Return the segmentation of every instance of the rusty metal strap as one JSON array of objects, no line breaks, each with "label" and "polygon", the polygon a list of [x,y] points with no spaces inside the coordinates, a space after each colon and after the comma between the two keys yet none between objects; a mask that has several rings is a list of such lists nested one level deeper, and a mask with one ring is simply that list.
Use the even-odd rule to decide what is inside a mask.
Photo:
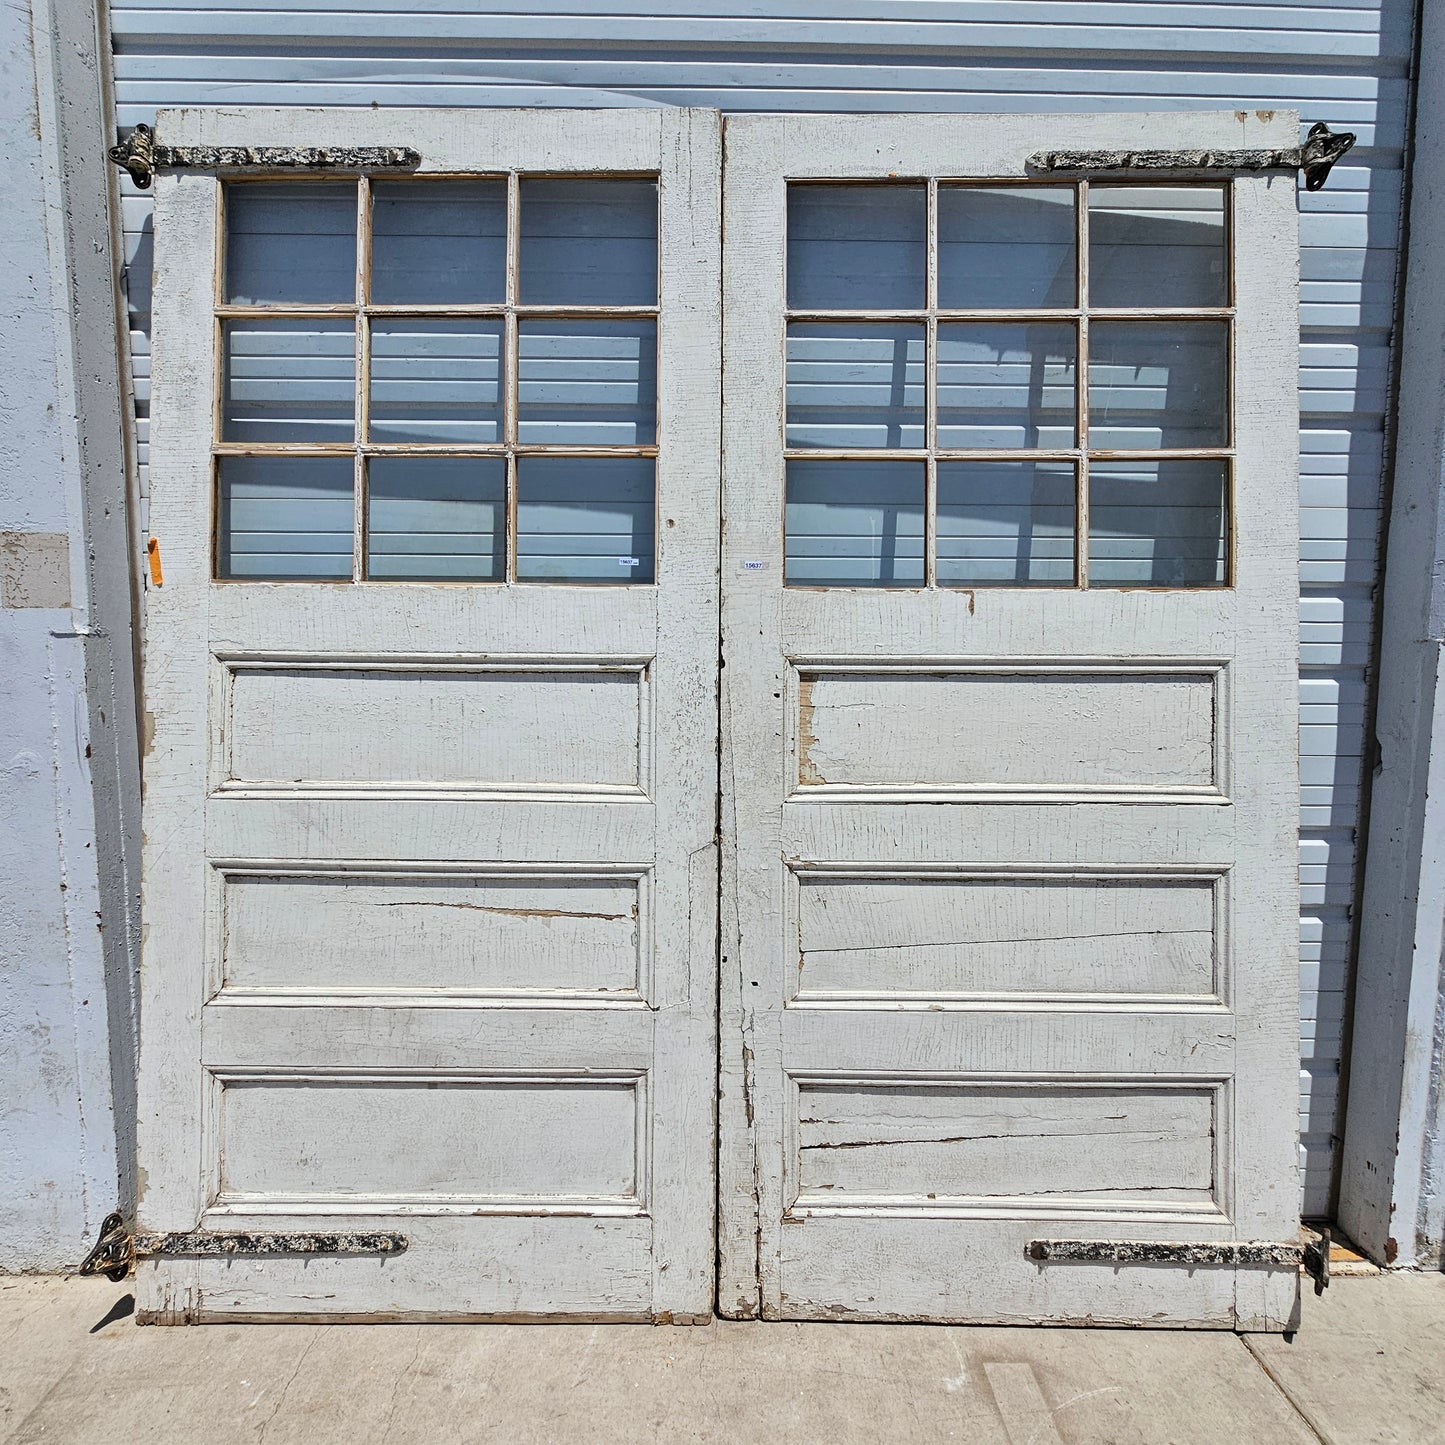
[{"label": "rusty metal strap", "polygon": [[1332,167],[1357,141],[1354,132],[1333,133],[1323,121],[1312,126],[1303,145],[1288,148],[1220,149],[1056,150],[1037,153],[1027,163],[1035,172],[1112,173],[1164,172],[1178,173],[1252,172],[1281,169],[1302,171],[1306,190],[1317,191],[1324,185]]},{"label": "rusty metal strap", "polygon": [[1198,1266],[1245,1266],[1274,1265],[1298,1267],[1305,1256],[1302,1244],[1259,1241],[1204,1243],[1184,1243],[1149,1241],[1100,1241],[1072,1239],[1032,1240],[1026,1247],[1026,1257],[1037,1262],[1103,1263],[1107,1264],[1164,1263]]},{"label": "rusty metal strap", "polygon": [[108,152],[110,159],[127,171],[139,189],[149,188],[156,169],[205,170],[257,170],[261,171],[318,170],[366,171],[414,169],[422,160],[419,152],[408,146],[260,146],[256,147],[216,146],[177,147],[158,143],[150,126],[140,124]]},{"label": "rusty metal strap", "polygon": [[386,1255],[404,1252],[408,1246],[407,1235],[392,1232],[313,1233],[309,1232],[230,1233],[192,1231],[137,1236],[134,1243],[136,1257],[166,1256],[212,1257],[290,1255]]}]

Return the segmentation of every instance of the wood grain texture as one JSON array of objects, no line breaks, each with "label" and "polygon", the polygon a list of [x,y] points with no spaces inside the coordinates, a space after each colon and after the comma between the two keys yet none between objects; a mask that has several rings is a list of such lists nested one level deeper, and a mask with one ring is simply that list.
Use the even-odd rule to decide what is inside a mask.
[{"label": "wood grain texture", "polygon": [[945,1210],[1030,1216],[1053,1210],[1075,1219],[1096,1211],[1117,1219],[1130,1215],[1221,1213],[1216,1197],[1215,1096],[1211,1088],[1096,1085],[1082,1089],[1063,1080],[1010,1085],[978,1083],[925,1085],[800,1080],[797,1095],[797,1157],[789,1216],[872,1204],[886,1214]]},{"label": "wood grain texture", "polygon": [[954,875],[921,873],[876,877],[824,870],[797,870],[791,890],[797,941],[797,981],[790,1002],[842,1004],[864,998],[918,1006],[947,1001],[1040,1001],[1076,996],[1123,1001],[1147,997],[1216,1002],[1222,939],[1216,921],[1223,885],[1221,876]]}]

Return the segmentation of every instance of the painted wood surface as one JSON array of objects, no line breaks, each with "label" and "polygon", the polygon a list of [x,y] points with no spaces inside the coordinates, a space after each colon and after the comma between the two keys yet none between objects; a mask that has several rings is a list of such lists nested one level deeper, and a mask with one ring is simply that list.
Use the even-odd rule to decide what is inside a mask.
[{"label": "painted wood surface", "polygon": [[[448,657],[369,666],[355,658],[239,664],[224,661],[226,742],[218,787],[267,786],[290,792],[322,788],[504,790],[526,793],[606,790],[647,794],[645,663],[620,671],[607,659],[592,670],[468,665]],[[343,732],[333,728],[337,717],[348,720]]]},{"label": "painted wood surface", "polygon": [[1040,1214],[1055,1209],[1067,1219],[1094,1209],[1122,1223],[1125,1216],[1197,1210],[1220,1215],[1214,1089],[1116,1086],[960,1084],[914,1085],[804,1081],[798,1087],[796,1215],[804,1217],[856,1206],[874,1206],[878,1214],[946,1209],[998,1210]]},{"label": "painted wood surface", "polygon": [[[1294,436],[1277,418],[1290,405],[1295,327],[1295,183],[1284,178],[1242,177],[1234,183],[1234,586],[1190,590],[786,587],[775,556],[784,477],[785,183],[789,178],[1020,177],[1026,156],[1059,140],[1124,147],[1140,134],[1219,145],[1242,124],[1219,116],[744,117],[728,121],[725,182],[724,757],[722,1310],[747,1317],[1122,1321],[1279,1330],[1288,1324],[1298,1293],[1291,1270],[1051,1271],[1024,1258],[1029,1232],[1167,1240],[1292,1239],[1297,1222],[1294,1006],[1294,722],[1284,697],[1297,662],[1294,569]],[[1214,977],[1192,1001],[1128,995],[1135,952],[1115,953],[1106,998],[974,995],[806,997],[807,951],[777,920],[817,921],[799,878],[886,876],[893,865],[928,878],[1034,874],[1083,887],[1101,864],[1163,877],[1178,871],[1222,880],[1203,920]],[[831,949],[856,956],[878,938],[859,908],[829,918]],[[941,892],[917,892],[918,939],[960,940]],[[1030,920],[1005,942],[1027,943],[1051,916],[1085,948],[1086,914],[1059,910]],[[1294,135],[1294,116],[1251,119],[1242,132],[1262,145]],[[1152,922],[1148,895],[1136,893],[1129,928]],[[1066,1119],[1078,1154],[1049,1139]],[[1130,701],[1108,705],[1087,690],[1105,685]],[[1015,701],[1022,675],[1040,710]],[[1119,1195],[1089,1169],[1105,1160]],[[1100,658],[1123,673],[1100,684]]]},{"label": "painted wood surface", "polygon": [[867,871],[793,868],[790,904],[796,933],[797,975],[792,1001],[837,1003],[870,999],[924,1007],[946,1001],[1026,1002],[1072,996],[1120,1000],[1149,997],[1213,1002],[1218,999],[1220,875],[1098,873],[1091,877],[957,870]]},{"label": "painted wood surface", "polygon": [[[220,993],[231,998],[251,990],[293,996],[399,992],[444,998],[480,995],[541,999],[553,996],[601,994],[643,1003],[644,964],[649,964],[650,893],[645,872],[430,870],[414,865],[366,872],[364,866],[331,868],[229,867],[215,868],[221,940]],[[346,952],[315,949],[316,936],[348,939]]]},{"label": "painted wood surface", "polygon": [[[653,588],[471,587],[415,582],[312,584],[212,580],[212,510],[202,478],[216,449],[217,379],[202,315],[215,304],[219,185],[211,175],[162,176],[157,180],[156,429],[150,526],[165,556],[165,583],[150,596],[146,697],[153,730],[147,766],[140,1230],[400,1228],[412,1247],[387,1261],[275,1257],[245,1276],[197,1258],[147,1261],[137,1281],[141,1317],[161,1321],[250,1317],[685,1317],[709,1311],[714,1292],[714,1142],[717,870],[715,836],[720,129],[716,114],[658,110],[586,117],[565,113],[333,113],[323,123],[342,145],[400,127],[437,172],[654,173],[661,181],[657,585]],[[317,117],[274,110],[167,113],[168,132],[201,143],[313,140]]]},{"label": "painted wood surface", "polygon": [[1002,660],[973,670],[934,670],[926,663],[855,673],[795,662],[796,717],[793,721],[798,795],[848,796],[863,790],[897,794],[1006,792],[1067,794],[1191,791],[1218,796],[1215,733],[1215,678],[1211,672],[1155,671],[1103,663],[1096,671],[1040,665],[1016,672]]}]

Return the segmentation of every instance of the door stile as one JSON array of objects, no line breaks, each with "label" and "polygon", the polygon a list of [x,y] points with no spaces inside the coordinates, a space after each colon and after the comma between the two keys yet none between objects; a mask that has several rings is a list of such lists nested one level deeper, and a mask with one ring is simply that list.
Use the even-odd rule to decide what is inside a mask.
[{"label": "door stile", "polygon": [[678,901],[656,939],[657,958],[687,961],[662,975],[656,997],[652,1085],[660,1101],[675,1100],[677,1112],[651,1154],[654,1188],[673,1204],[655,1218],[653,1238],[653,1317],[711,1315],[715,1286],[716,1114],[715,1109],[718,877],[717,808],[718,765],[716,648],[719,625],[721,202],[721,122],[715,111],[682,109],[663,111],[663,205],[687,223],[674,225],[662,239],[659,257],[661,312],[674,329],[667,348],[671,364],[659,376],[659,409],[667,443],[658,460],[658,567],[673,569],[672,592],[657,618],[658,675],[652,696],[667,692],[676,702],[657,714],[653,780],[659,824],[656,848],[658,885]]},{"label": "door stile", "polygon": [[[777,371],[784,344],[782,310],[771,301],[784,293],[784,253],[778,242],[783,191],[771,129],[739,116],[725,121],[723,302],[724,482],[722,538],[722,671],[721,778],[722,859],[719,1128],[719,1313],[730,1318],[777,1317],[775,1253],[762,1221],[782,1213],[781,1180],[767,1165],[767,1141],[781,1139],[782,1119],[770,1094],[758,1090],[759,1075],[782,1067],[776,1014],[759,1001],[772,980],[766,921],[783,917],[782,878],[740,856],[741,841],[768,827],[769,794],[783,787],[782,709],[778,705],[786,680],[771,640],[779,634],[782,602],[780,489],[768,484],[783,437],[782,391],[764,381]],[[733,407],[754,412],[755,424],[733,426]],[[754,679],[747,689],[728,684],[734,674]]]}]

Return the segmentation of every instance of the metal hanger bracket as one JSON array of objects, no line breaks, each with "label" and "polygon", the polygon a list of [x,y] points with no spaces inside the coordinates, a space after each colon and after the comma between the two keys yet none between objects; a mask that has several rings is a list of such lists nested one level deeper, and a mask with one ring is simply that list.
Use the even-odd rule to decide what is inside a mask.
[{"label": "metal hanger bracket", "polygon": [[338,170],[344,171],[409,170],[420,164],[420,152],[405,146],[309,146],[305,147],[265,146],[253,147],[219,146],[172,147],[158,143],[151,127],[140,123],[119,143],[109,148],[109,159],[127,171],[138,188],[149,189],[155,171],[162,169],[291,171]]},{"label": "metal hanger bracket", "polygon": [[1303,173],[1306,191],[1321,190],[1334,164],[1355,144],[1356,134],[1347,132],[1333,133],[1323,121],[1311,126],[1305,142],[1299,146],[1279,149],[1123,150],[1058,150],[1035,153],[1028,161],[1029,169],[1042,172],[1105,173],[1169,172],[1187,174],[1274,170],[1297,170]]}]

